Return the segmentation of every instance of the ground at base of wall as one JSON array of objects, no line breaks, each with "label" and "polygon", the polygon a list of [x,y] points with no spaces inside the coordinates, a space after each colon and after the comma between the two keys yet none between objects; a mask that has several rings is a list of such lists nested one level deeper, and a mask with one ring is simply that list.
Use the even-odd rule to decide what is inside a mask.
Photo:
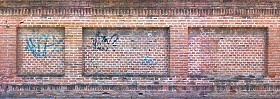
[{"label": "ground at base of wall", "polygon": [[114,98],[129,99],[164,99],[168,98],[177,99],[184,99],[188,98],[193,99],[226,99],[224,98],[231,99],[243,99],[254,98],[252,99],[259,98],[280,98],[280,92],[278,91],[258,91],[238,92],[217,92],[197,91],[183,91],[179,92],[175,91],[146,91],[133,92],[125,91],[97,91],[94,92],[90,91],[86,92],[76,91],[64,91],[60,90],[62,91],[53,91],[51,92],[47,91],[41,92],[43,91],[29,91],[15,92],[9,91],[0,93],[0,97],[7,98],[35,98],[39,97],[44,98],[99,98],[97,99],[102,98],[116,99]]}]

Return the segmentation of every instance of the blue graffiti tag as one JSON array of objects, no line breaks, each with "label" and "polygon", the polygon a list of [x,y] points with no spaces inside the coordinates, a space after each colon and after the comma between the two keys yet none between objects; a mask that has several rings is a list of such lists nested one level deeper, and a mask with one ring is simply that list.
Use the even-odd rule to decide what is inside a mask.
[{"label": "blue graffiti tag", "polygon": [[150,55],[146,55],[142,57],[142,59],[141,64],[144,65],[152,65],[157,63],[152,59],[151,59]]},{"label": "blue graffiti tag", "polygon": [[[34,57],[38,58],[39,57],[47,58],[51,56],[53,53],[57,54],[61,51],[63,50],[63,46],[62,48],[61,46],[63,42],[63,40],[61,39],[58,40],[55,36],[51,36],[51,39],[49,34],[43,34],[38,36],[37,36],[33,38],[28,38],[26,39],[26,43],[25,50],[27,51],[31,51],[31,53],[32,53]],[[48,50],[52,50],[51,51],[48,56],[47,53]],[[51,40],[52,38],[51,44],[48,44],[50,38]],[[41,50],[41,46],[43,46],[43,50]],[[43,44],[40,43],[43,41]]]}]

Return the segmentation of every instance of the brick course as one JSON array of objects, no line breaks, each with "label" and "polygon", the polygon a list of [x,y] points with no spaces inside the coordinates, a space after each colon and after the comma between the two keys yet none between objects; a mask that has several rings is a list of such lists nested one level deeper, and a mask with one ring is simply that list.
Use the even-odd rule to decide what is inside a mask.
[{"label": "brick course", "polygon": [[[0,48],[0,97],[65,97],[126,98],[208,98],[278,98],[280,72],[279,71],[280,63],[279,25],[279,2],[275,1],[260,0],[256,1],[250,0],[214,0],[203,2],[201,0],[161,1],[157,2],[146,1],[106,1],[83,1],[77,0],[69,2],[59,1],[24,1],[0,1]],[[31,50],[24,50],[28,43],[25,37],[32,38],[38,36],[46,35],[51,33],[55,38],[59,38],[63,39],[63,43],[56,43],[62,50],[55,55],[48,57],[54,48],[49,46],[46,54],[42,53],[33,55]],[[99,51],[100,46],[93,48],[91,37],[96,37],[98,30],[102,33],[101,38],[105,37],[109,42],[114,33],[119,34],[119,42],[113,43],[117,46],[107,46],[105,40],[101,40],[101,44],[110,49],[100,48],[104,51]],[[142,65],[142,59],[144,65],[151,63],[148,58],[147,53],[152,58],[158,58],[153,61],[162,62],[161,64],[154,64],[155,67],[162,71],[157,72]],[[96,60],[105,58],[97,66],[104,69],[104,74],[95,74],[95,65],[90,63],[91,59]],[[203,46],[199,49],[191,46],[200,46],[205,43],[211,45],[215,51],[216,47],[223,49],[221,53],[210,50],[207,46]],[[220,60],[210,61],[204,60],[198,61],[190,60],[193,58],[207,58],[210,54],[215,60],[217,56]],[[141,70],[129,71],[130,75],[120,69],[132,66],[137,67]],[[39,45],[43,45],[46,43],[52,45],[53,36],[49,36],[51,40],[42,39]],[[229,56],[238,54],[241,57],[235,57],[242,63],[238,63]],[[133,37],[142,40],[138,45],[132,42]],[[235,64],[233,65],[227,65],[228,69],[221,63],[226,61]],[[112,55],[116,55],[116,58],[107,58],[108,52]],[[123,57],[135,61],[134,65],[128,61],[123,59]],[[154,38],[158,39],[157,42],[149,42],[149,40]],[[139,46],[139,53],[133,48],[133,46]],[[38,64],[32,65],[27,63],[36,62],[36,58]],[[192,74],[198,70],[204,70],[194,75]],[[108,64],[116,64],[111,66],[116,69],[109,68]],[[124,65],[117,65],[117,62],[123,62]],[[207,35],[210,41],[205,41]],[[127,57],[121,56],[126,52]],[[120,49],[124,53],[117,53]],[[91,57],[100,55],[105,57]],[[193,70],[195,64],[198,69]],[[206,55],[200,55],[195,53],[202,53]],[[119,61],[114,61],[114,59],[122,59]],[[54,65],[42,65],[43,64],[56,64]],[[148,73],[143,72],[146,68]],[[36,33],[32,34],[34,28]],[[251,49],[243,51],[244,48]],[[149,48],[154,52],[150,53]],[[136,58],[128,58],[134,56]]]}]

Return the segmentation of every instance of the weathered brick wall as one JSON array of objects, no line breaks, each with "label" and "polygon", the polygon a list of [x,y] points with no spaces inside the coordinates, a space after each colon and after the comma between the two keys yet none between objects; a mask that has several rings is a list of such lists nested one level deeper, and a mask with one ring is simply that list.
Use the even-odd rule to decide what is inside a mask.
[{"label": "weathered brick wall", "polygon": [[168,58],[169,50],[169,40],[168,29],[166,28],[153,29],[153,28],[131,29],[113,28],[115,29],[105,28],[100,29],[84,29],[83,34],[83,48],[84,74],[93,76],[98,75],[109,75],[114,76],[118,75],[127,76],[146,76],[150,75],[151,76],[155,75],[160,76],[167,76],[168,72],[169,62],[169,56]]},{"label": "weathered brick wall", "polygon": [[267,62],[267,30],[258,28],[189,28],[188,39],[188,50],[189,54],[188,66],[189,74],[196,75],[202,75],[206,76],[211,74],[216,76],[221,75],[228,75],[232,76],[245,75],[249,75],[262,76],[266,75]]},{"label": "weathered brick wall", "polygon": [[39,76],[64,75],[64,61],[65,63],[64,56],[64,28],[18,28],[17,35],[17,66],[18,70],[17,68],[18,75],[35,76]]},{"label": "weathered brick wall", "polygon": [[77,0],[69,2],[57,0],[53,1],[0,1],[0,97],[87,97],[106,98],[110,97],[123,98],[187,98],[215,98],[219,97],[252,98],[258,97],[265,98],[279,98],[280,63],[279,59],[280,53],[280,32],[279,20],[280,10],[278,1],[260,0],[256,1],[250,0],[212,0],[208,1],[200,0],[136,1],[132,0],[124,1],[105,1]]}]

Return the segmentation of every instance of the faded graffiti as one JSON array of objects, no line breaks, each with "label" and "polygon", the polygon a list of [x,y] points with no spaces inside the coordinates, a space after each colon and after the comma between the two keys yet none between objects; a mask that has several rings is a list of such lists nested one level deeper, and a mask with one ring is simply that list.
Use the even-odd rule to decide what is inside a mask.
[{"label": "faded graffiti", "polygon": [[143,65],[153,65],[157,63],[152,59],[151,59],[150,55],[146,55],[142,57],[141,65],[142,64]]},{"label": "faded graffiti", "polygon": [[110,47],[111,48],[112,48],[113,52],[114,51],[116,50],[112,47],[115,46],[117,45],[115,44],[119,38],[118,34],[114,34],[111,36],[106,36],[98,31],[96,35],[94,35],[96,36],[91,38],[92,40],[93,49],[96,49],[100,51],[108,51]]},{"label": "faded graffiti", "polygon": [[41,34],[43,35],[39,35],[32,38],[26,38],[26,44],[25,49],[26,51],[30,51],[33,55],[33,56],[37,58],[40,57],[47,58],[54,54],[58,54],[59,52],[63,50],[63,45],[62,47],[63,40],[61,39],[59,39],[54,36],[52,36],[48,34]]}]

